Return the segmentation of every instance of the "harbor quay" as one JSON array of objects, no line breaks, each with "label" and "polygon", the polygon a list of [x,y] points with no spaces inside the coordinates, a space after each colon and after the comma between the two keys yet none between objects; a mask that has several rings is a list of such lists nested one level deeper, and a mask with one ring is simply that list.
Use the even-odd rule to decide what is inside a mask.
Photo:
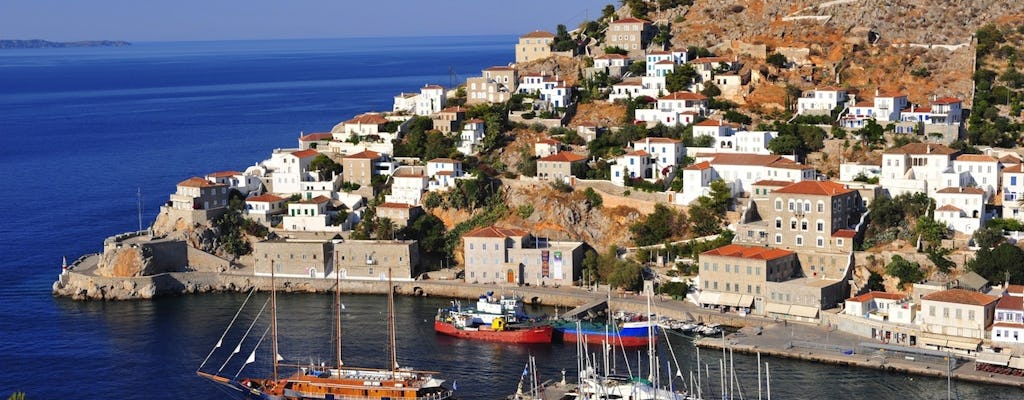
[{"label": "harbor quay", "polygon": [[789,321],[782,323],[773,323],[757,327],[749,326],[723,338],[707,337],[696,339],[694,344],[699,347],[718,350],[725,348],[738,353],[753,354],[831,364],[875,369],[892,372],[943,378],[950,377],[955,380],[994,384],[1024,388],[1024,377],[1000,374],[977,370],[975,360],[954,354],[918,348],[885,344],[862,337],[839,331],[830,326],[821,326]]}]

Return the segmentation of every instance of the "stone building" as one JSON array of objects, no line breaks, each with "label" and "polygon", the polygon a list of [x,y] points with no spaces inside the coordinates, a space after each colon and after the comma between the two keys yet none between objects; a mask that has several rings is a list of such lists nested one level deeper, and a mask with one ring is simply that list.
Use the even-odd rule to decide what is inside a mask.
[{"label": "stone building", "polygon": [[390,268],[393,280],[411,280],[419,271],[419,253],[418,242],[414,240],[347,240],[334,242],[334,261],[342,279],[381,280],[386,280]]},{"label": "stone building", "polygon": [[260,241],[253,244],[254,274],[258,276],[270,276],[273,268],[273,274],[278,277],[324,278],[333,272],[333,242],[328,239],[302,239],[278,238]]},{"label": "stone building", "polygon": [[582,274],[583,242],[558,242],[534,237],[526,231],[488,226],[471,231],[463,236],[465,264],[465,278],[468,282],[549,285],[572,285]]},{"label": "stone building", "polygon": [[516,59],[516,63],[538,60],[550,57],[552,54],[552,48],[555,35],[549,32],[539,30],[520,36],[515,49]]}]

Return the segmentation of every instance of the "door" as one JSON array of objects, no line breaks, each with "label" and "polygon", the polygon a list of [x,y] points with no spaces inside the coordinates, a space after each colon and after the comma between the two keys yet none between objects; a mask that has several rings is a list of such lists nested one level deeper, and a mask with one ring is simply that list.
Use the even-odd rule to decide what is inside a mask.
[{"label": "door", "polygon": [[515,273],[513,269],[508,269],[507,272],[507,283],[515,283]]}]

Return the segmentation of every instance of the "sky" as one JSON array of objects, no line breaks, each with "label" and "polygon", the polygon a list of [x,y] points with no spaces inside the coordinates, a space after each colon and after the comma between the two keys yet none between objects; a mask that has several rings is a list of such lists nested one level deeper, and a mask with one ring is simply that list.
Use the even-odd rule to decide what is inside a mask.
[{"label": "sky", "polygon": [[564,24],[571,29],[586,19],[594,19],[606,4],[619,4],[614,0],[290,0],[8,0],[0,9],[0,39],[39,39],[55,41],[98,40],[159,41],[319,38],[520,34],[539,29],[553,32],[558,24]]}]

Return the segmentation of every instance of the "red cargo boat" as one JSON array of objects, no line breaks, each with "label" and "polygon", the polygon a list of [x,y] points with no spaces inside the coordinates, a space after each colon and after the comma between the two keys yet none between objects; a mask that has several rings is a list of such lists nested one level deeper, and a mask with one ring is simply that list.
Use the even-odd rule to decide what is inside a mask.
[{"label": "red cargo boat", "polygon": [[[447,322],[437,319],[434,325],[436,333],[463,338],[496,342],[530,344],[552,343],[553,327],[546,325],[515,327],[505,326],[503,320],[498,319],[490,326],[486,325],[474,326],[459,326],[457,322]],[[501,328],[495,329],[495,324],[500,324]]]},{"label": "red cargo boat", "polygon": [[476,308],[463,309],[458,302],[452,302],[451,307],[439,309],[434,324],[436,333],[462,338],[498,342],[531,344],[552,342],[554,328],[547,324],[536,324],[522,312],[523,307],[521,298],[513,296],[496,299],[489,293],[479,298]]}]

